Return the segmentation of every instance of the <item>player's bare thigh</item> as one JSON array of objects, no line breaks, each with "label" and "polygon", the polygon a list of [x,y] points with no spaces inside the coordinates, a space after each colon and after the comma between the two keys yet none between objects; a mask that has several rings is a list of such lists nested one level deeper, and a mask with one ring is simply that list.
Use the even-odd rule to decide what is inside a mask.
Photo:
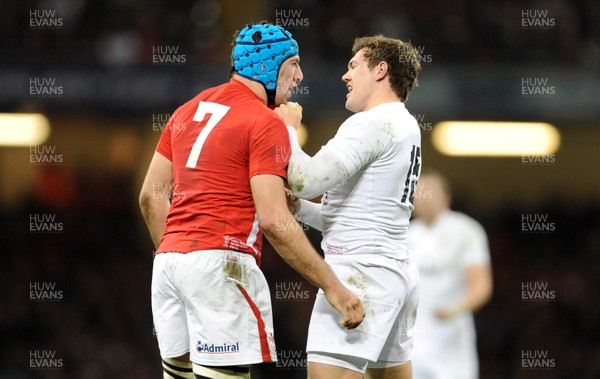
[{"label": "player's bare thigh", "polygon": [[[316,362],[308,362],[308,379],[362,379],[364,375],[359,372],[344,368]],[[367,368],[364,378],[367,379],[412,379],[412,366],[410,361],[408,362],[397,366],[385,368]]]},{"label": "player's bare thigh", "polygon": [[412,366],[410,361],[408,362],[397,366],[385,368],[368,368],[365,374],[365,379],[412,379]]},{"label": "player's bare thigh", "polygon": [[308,362],[308,379],[363,379],[363,374],[359,372],[344,368],[317,362]]},{"label": "player's bare thigh", "polygon": [[[308,366],[308,379],[362,379],[363,375],[358,372],[344,368],[314,362],[310,362]],[[411,362],[407,362],[407,363],[389,368],[375,369],[372,368],[367,370],[364,377],[366,379],[412,379],[412,369]]]}]

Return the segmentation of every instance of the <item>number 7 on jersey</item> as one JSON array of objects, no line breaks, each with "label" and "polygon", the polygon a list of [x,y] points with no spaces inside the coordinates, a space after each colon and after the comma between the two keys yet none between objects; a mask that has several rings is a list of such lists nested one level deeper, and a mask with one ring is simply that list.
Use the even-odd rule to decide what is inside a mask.
[{"label": "number 7 on jersey", "polygon": [[191,149],[186,165],[189,168],[195,168],[204,143],[210,133],[215,127],[217,124],[226,114],[229,111],[230,107],[221,104],[210,102],[205,102],[201,101],[192,120],[200,122],[205,119],[206,113],[211,114],[206,124],[202,129]]}]

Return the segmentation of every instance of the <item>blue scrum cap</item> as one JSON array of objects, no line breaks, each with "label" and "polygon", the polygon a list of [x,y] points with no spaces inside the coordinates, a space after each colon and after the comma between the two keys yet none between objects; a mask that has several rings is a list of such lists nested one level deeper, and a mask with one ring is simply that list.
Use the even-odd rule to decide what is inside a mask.
[{"label": "blue scrum cap", "polygon": [[298,43],[292,38],[292,34],[281,27],[267,23],[248,25],[241,30],[235,40],[232,52],[232,70],[244,77],[261,83],[265,87],[269,106],[274,104],[278,74],[281,66],[285,60],[299,53]]}]

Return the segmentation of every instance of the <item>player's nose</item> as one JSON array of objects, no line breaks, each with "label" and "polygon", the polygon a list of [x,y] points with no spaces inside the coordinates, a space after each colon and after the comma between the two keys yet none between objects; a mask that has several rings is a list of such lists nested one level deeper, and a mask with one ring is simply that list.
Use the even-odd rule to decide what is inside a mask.
[{"label": "player's nose", "polygon": [[302,70],[300,66],[298,64],[298,70],[297,68],[296,76],[295,80],[298,85],[303,79],[304,78]]},{"label": "player's nose", "polygon": [[343,78],[341,78],[343,82],[348,83],[350,80],[349,71],[348,71],[341,77]]}]

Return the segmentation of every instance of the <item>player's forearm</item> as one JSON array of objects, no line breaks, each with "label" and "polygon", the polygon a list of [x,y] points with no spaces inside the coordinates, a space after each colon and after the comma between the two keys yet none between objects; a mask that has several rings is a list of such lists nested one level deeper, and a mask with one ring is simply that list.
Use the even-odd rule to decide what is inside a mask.
[{"label": "player's forearm", "polygon": [[294,269],[314,285],[326,291],[335,287],[341,285],[337,278],[325,262],[314,249],[308,240],[304,233],[291,214],[277,218],[281,221],[276,225],[269,227],[263,228],[263,232],[271,244],[282,258]]},{"label": "player's forearm", "polygon": [[473,312],[479,309],[488,302],[491,296],[492,292],[491,283],[489,284],[482,284],[481,286],[470,289],[462,300],[461,299],[460,305],[466,310]]},{"label": "player's forearm", "polygon": [[142,194],[139,201],[142,214],[148,228],[154,247],[158,249],[162,235],[164,232],[169,205],[167,200],[159,198],[158,199]]},{"label": "player's forearm", "polygon": [[322,149],[313,157],[309,156],[300,148],[294,127],[288,127],[289,137],[290,135],[291,154],[288,169],[288,182],[292,191],[299,197],[306,199],[311,199],[323,193],[337,184],[348,178],[349,174],[346,167],[341,163],[337,157],[327,150]]},{"label": "player's forearm", "polygon": [[321,204],[312,202],[307,200],[301,199],[301,205],[299,210],[295,215],[296,219],[320,231],[324,230],[321,216],[320,212],[321,210]]},{"label": "player's forearm", "polygon": [[478,266],[472,266],[467,269],[467,290],[464,297],[461,300],[457,306],[463,309],[472,312],[476,311],[488,302],[491,297],[493,284],[492,281],[491,267],[488,265],[482,265]]},{"label": "player's forearm", "polygon": [[467,289],[465,294],[461,300],[454,305],[446,308],[438,309],[436,313],[439,318],[446,319],[454,317],[464,312],[472,312],[476,311],[488,302],[492,293],[492,280],[491,269],[489,265],[469,266],[466,271],[467,285]]}]

